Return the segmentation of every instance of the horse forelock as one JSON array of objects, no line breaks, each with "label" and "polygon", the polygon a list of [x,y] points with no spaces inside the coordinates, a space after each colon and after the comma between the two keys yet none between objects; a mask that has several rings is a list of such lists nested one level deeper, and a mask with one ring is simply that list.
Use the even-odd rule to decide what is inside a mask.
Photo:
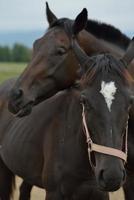
[{"label": "horse forelock", "polygon": [[[124,83],[126,85],[130,85],[133,81],[133,79],[124,65],[120,60],[115,59],[112,55],[108,54],[99,54],[101,55],[93,56],[92,59],[92,63],[87,70],[87,71],[83,77],[82,78],[82,84],[89,84],[93,82],[96,77],[100,75],[102,77],[106,78],[111,75],[114,75],[114,77],[118,76]],[[89,64],[87,63],[86,63],[87,65]],[[89,62],[91,63],[91,61]]]},{"label": "horse forelock", "polygon": [[51,24],[49,28],[58,27],[64,29],[65,33],[66,32],[69,38],[70,37],[73,35],[73,31],[72,33],[73,29],[72,31],[73,20],[66,18],[60,18],[62,19],[58,19]]},{"label": "horse forelock", "polygon": [[50,25],[50,28],[58,26],[63,27],[66,20],[67,21],[70,19],[66,18],[61,18],[56,20]]}]

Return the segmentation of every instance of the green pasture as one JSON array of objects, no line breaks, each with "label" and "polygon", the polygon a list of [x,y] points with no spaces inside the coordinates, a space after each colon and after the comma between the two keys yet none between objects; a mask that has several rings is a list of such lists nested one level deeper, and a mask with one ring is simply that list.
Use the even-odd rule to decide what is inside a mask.
[{"label": "green pasture", "polygon": [[26,63],[14,63],[8,62],[10,63],[6,62],[0,62],[0,83],[4,82],[3,81],[8,79],[14,77],[18,76],[24,69],[27,65]]}]

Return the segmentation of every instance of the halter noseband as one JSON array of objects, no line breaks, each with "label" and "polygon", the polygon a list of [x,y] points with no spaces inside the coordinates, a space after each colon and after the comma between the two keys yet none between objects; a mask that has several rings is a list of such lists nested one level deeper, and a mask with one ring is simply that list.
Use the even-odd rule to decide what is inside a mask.
[{"label": "halter noseband", "polygon": [[89,133],[86,121],[85,112],[85,108],[83,103],[82,105],[82,118],[84,129],[85,134],[86,136],[88,147],[88,154],[90,163],[92,167],[93,168],[94,168],[91,158],[91,152],[96,152],[108,155],[111,155],[117,157],[121,159],[125,162],[127,162],[127,143],[128,127],[128,123],[126,127],[125,140],[125,152],[121,151],[121,150],[109,147],[103,146],[104,145],[100,145],[93,143],[93,142],[91,138],[90,133]]}]

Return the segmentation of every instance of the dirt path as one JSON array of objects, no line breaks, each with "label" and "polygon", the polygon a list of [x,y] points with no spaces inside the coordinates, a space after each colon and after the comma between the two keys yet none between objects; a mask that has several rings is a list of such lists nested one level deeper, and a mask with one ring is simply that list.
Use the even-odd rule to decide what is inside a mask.
[{"label": "dirt path", "polygon": [[[45,194],[44,190],[40,189],[36,187],[34,187],[32,191],[32,193],[31,200],[44,200],[45,198]],[[17,178],[17,189],[15,193],[14,198],[13,200],[18,200],[19,195],[19,191],[18,188],[21,183],[22,180],[19,178]]]},{"label": "dirt path", "polygon": [[[36,187],[34,187],[32,191],[32,193],[31,200],[44,200],[45,198],[45,194],[44,190],[40,189]],[[118,190],[117,192],[111,193],[110,194],[110,200],[124,200],[122,189]],[[15,193],[14,199],[12,200],[18,200],[19,193],[18,188],[21,182],[21,179],[19,178],[17,178],[17,189]]]}]

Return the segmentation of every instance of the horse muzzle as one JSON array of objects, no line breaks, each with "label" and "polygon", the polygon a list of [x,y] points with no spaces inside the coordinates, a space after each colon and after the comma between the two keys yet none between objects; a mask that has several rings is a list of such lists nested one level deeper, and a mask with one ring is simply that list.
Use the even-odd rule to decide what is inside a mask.
[{"label": "horse muzzle", "polygon": [[11,91],[9,95],[9,99],[8,106],[9,111],[18,117],[22,117],[30,114],[32,110],[32,108],[34,104],[34,99],[33,101],[31,97],[31,99],[29,98],[25,99],[27,98],[24,98],[23,91],[19,89],[20,90],[14,89],[12,90]]},{"label": "horse muzzle", "polygon": [[110,156],[104,155],[102,156],[101,157],[101,162],[100,159],[96,162],[95,173],[96,178],[98,186],[99,186],[102,191],[106,191],[111,192],[118,190],[124,183],[126,179],[126,173],[123,161],[119,159],[114,157],[112,159]]}]

